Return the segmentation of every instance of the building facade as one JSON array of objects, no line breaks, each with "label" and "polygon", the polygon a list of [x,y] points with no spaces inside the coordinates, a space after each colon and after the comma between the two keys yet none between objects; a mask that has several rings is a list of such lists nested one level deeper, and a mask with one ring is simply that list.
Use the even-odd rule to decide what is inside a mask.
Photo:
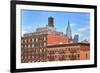
[{"label": "building facade", "polygon": [[46,34],[41,34],[43,35],[36,35],[28,37],[22,37],[21,40],[21,61],[22,63],[35,62],[41,62],[42,60],[42,62],[46,61],[46,52],[47,54],[46,50],[47,40]]},{"label": "building facade", "polygon": [[57,35],[49,34],[40,34],[40,35],[26,36],[21,38],[21,60],[22,58],[21,62],[23,63],[26,62],[24,63],[31,62],[42,62],[40,61],[44,62],[48,60],[46,60],[47,58],[47,46],[61,44],[67,44],[68,43],[68,39],[66,37],[62,37]]},{"label": "building facade", "polygon": [[72,60],[89,60],[90,58],[90,47],[89,43],[74,43],[76,44],[72,43],[74,44],[65,44],[55,45],[47,46],[47,61],[59,61]]},{"label": "building facade", "polygon": [[35,62],[41,62],[52,61],[56,61],[71,60],[89,60],[90,58],[90,44],[88,43],[70,43],[68,40],[68,38],[55,35],[47,34],[43,34],[41,35],[36,35],[29,37],[22,37],[21,50],[21,61],[22,63]]}]

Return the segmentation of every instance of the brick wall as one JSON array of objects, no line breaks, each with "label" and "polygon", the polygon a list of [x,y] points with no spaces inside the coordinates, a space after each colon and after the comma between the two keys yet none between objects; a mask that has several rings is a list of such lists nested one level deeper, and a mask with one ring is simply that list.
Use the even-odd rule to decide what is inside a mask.
[{"label": "brick wall", "polygon": [[69,42],[68,43],[68,38],[63,36],[54,35],[52,34],[48,34],[47,37],[47,45],[51,45],[62,44],[68,44]]}]

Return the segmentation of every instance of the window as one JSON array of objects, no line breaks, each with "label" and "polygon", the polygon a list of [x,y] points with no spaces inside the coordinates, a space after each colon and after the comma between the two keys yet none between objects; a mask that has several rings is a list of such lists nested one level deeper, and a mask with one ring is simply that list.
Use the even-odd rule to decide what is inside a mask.
[{"label": "window", "polygon": [[30,44],[29,43],[28,48],[30,48]]},{"label": "window", "polygon": [[25,45],[25,48],[27,48],[27,45]]},{"label": "window", "polygon": [[40,42],[40,47],[42,47],[42,42]]},{"label": "window", "polygon": [[34,38],[32,38],[32,42],[34,42]]},{"label": "window", "polygon": [[40,50],[40,61],[42,61],[42,47]]},{"label": "window", "polygon": [[36,48],[40,47],[38,45],[38,44],[39,43],[35,44]]},{"label": "window", "polygon": [[34,58],[34,56],[31,57]]},{"label": "window", "polygon": [[68,48],[68,51],[70,51],[70,48]]},{"label": "window", "polygon": [[46,46],[46,42],[44,42],[44,46]]},{"label": "window", "polygon": [[38,38],[36,38],[36,42],[38,42]]},{"label": "window", "polygon": [[65,47],[66,51],[70,51],[68,50],[70,49],[66,48]]},{"label": "window", "polygon": [[44,40],[46,40],[46,37],[44,37]]},{"label": "window", "polygon": [[30,42],[30,39],[28,39],[28,42]]},{"label": "window", "polygon": [[80,56],[80,54],[77,54],[78,59]]},{"label": "window", "polygon": [[25,58],[26,59],[27,59],[26,55]]},{"label": "window", "polygon": [[42,53],[42,47],[40,50],[40,53]]},{"label": "window", "polygon": [[34,48],[34,44],[32,44],[32,48]]},{"label": "window", "polygon": [[27,43],[27,40],[25,40],[25,43]]},{"label": "window", "polygon": [[46,52],[46,49],[44,47],[44,52]]}]

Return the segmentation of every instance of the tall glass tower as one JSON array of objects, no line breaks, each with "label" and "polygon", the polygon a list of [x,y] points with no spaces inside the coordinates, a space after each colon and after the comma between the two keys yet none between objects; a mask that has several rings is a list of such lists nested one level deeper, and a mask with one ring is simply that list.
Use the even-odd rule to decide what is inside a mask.
[{"label": "tall glass tower", "polygon": [[73,41],[74,43],[78,43],[79,39],[79,35],[77,33],[74,37]]}]

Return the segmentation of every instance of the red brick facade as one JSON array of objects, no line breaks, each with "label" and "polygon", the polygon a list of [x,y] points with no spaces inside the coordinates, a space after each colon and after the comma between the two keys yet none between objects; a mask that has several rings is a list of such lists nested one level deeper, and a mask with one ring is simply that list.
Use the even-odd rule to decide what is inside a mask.
[{"label": "red brick facade", "polygon": [[51,45],[64,44],[68,44],[69,42],[68,43],[68,38],[63,36],[54,35],[50,34],[48,34],[47,37],[47,44],[48,46]]},{"label": "red brick facade", "polygon": [[21,40],[21,61],[22,63],[35,62],[42,62],[51,61],[55,61],[70,60],[86,60],[90,58],[90,46],[88,42],[88,44],[82,43],[83,44],[79,43],[78,44],[70,43],[68,38],[66,37],[59,36],[55,35],[47,34],[44,34],[40,35],[35,35],[26,37],[22,37]]},{"label": "red brick facade", "polygon": [[58,61],[71,60],[89,60],[90,58],[90,44],[88,43],[75,43],[71,44],[63,44],[55,45],[47,46],[47,58],[48,56],[47,61]]}]

